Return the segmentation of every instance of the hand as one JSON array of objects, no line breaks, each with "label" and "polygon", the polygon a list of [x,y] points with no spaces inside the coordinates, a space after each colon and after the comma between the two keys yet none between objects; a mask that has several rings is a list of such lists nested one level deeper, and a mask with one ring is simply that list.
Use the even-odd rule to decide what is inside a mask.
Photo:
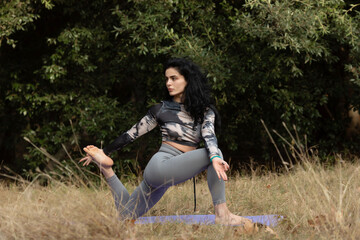
[{"label": "hand", "polygon": [[229,169],[229,165],[222,159],[217,157],[212,160],[212,162],[213,166],[217,174],[219,179],[221,179],[221,177],[224,181],[228,181],[227,176],[225,172],[226,171]]},{"label": "hand", "polygon": [[87,166],[91,163],[93,159],[92,158],[88,153],[84,158],[80,159],[79,162],[80,163],[84,161],[85,161],[83,164],[83,166]]}]

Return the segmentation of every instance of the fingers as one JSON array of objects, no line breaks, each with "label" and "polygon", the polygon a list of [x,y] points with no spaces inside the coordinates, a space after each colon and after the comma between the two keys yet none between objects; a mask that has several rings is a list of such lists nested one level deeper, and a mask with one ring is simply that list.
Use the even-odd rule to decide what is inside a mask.
[{"label": "fingers", "polygon": [[92,161],[92,159],[89,155],[89,157],[85,163],[82,165],[85,166],[85,165],[88,166]]},{"label": "fingers", "polygon": [[216,171],[218,178],[221,179],[221,176],[219,171]]},{"label": "fingers", "polygon": [[87,156],[79,160],[79,162],[84,162],[83,165],[84,166],[86,166],[90,164],[92,160],[92,157],[88,155]]},{"label": "fingers", "polygon": [[224,171],[220,170],[221,171],[216,171],[217,174],[219,179],[221,180],[222,179],[225,181],[229,180],[228,179],[226,173]]},{"label": "fingers", "polygon": [[83,150],[88,154],[85,157],[79,160],[79,163],[83,162],[82,166],[88,166],[92,161],[92,156],[91,156],[92,154],[91,149],[95,147],[94,145],[89,145],[83,148]]},{"label": "fingers", "polygon": [[221,176],[224,181],[225,181],[229,180],[227,178],[227,176],[225,172],[221,172]]},{"label": "fingers", "polygon": [[79,160],[79,162],[82,162],[87,160],[88,158],[88,154],[87,156]]},{"label": "fingers", "polygon": [[223,171],[225,171],[229,170],[229,166],[227,162],[223,160],[217,162],[217,163],[220,167],[220,168],[225,170]]},{"label": "fingers", "polygon": [[[99,153],[101,158],[102,157],[99,151],[99,150],[100,149],[93,145],[89,145],[85,147],[82,149],[86,152],[86,156],[79,160],[80,163],[83,162],[82,166],[88,166],[93,160],[96,164],[97,163],[95,159],[97,155],[99,158]],[[102,154],[103,152],[101,148]]]},{"label": "fingers", "polygon": [[224,160],[223,161],[222,159],[221,164],[224,168],[226,172],[229,168],[229,164]]},{"label": "fingers", "polygon": [[225,170],[226,172],[229,168],[229,164],[227,162],[220,158],[216,158],[213,160],[213,164],[214,166],[216,165]]},{"label": "fingers", "polygon": [[223,164],[225,168],[225,171],[228,171],[230,167],[229,168],[229,164],[224,161],[224,164]]},{"label": "fingers", "polygon": [[219,179],[224,179],[222,180],[227,181],[228,179],[226,173],[224,172],[229,170],[229,164],[223,160],[221,159],[215,159],[217,160],[213,162],[213,165]]}]

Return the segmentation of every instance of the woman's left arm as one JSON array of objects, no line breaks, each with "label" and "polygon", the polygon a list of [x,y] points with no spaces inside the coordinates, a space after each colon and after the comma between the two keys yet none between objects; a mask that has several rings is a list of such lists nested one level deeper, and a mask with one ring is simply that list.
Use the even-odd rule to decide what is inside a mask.
[{"label": "woman's left arm", "polygon": [[211,161],[219,179],[221,178],[226,181],[227,180],[227,176],[225,172],[229,169],[229,165],[223,160],[221,152],[218,147],[217,138],[216,138],[214,122],[215,124],[215,115],[214,111],[209,108],[205,113],[204,118],[204,120],[201,127],[201,133],[205,143],[205,147],[208,151],[210,163]]}]

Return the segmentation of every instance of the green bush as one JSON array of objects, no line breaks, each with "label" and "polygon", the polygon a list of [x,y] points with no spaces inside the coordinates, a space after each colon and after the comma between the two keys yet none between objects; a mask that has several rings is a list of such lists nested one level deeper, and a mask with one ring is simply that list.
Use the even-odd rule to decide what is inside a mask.
[{"label": "green bush", "polygon": [[[107,144],[143,116],[150,105],[162,99],[164,82],[162,65],[168,58],[176,56],[189,56],[206,70],[211,83],[216,104],[222,116],[223,128],[218,141],[226,157],[240,166],[243,162],[253,158],[260,163],[278,158],[259,120],[264,120],[268,127],[283,133],[282,122],[296,126],[299,135],[307,135],[308,145],[316,145],[322,154],[346,151],[358,154],[360,149],[354,140],[345,138],[345,134],[348,123],[347,112],[351,105],[358,109],[360,105],[359,53],[360,49],[359,4],[354,1],[331,0],[327,1],[304,0],[267,1],[263,0],[243,1],[181,1],[131,0],[122,2],[97,0],[89,2],[52,0],[54,1],[7,1],[0,8],[1,27],[6,30],[0,34],[0,40],[8,43],[0,45],[0,96],[1,121],[7,125],[1,127],[0,144],[1,150],[17,149],[22,135],[26,136],[53,155],[62,154],[62,143],[69,147],[69,153],[80,158],[79,147],[75,143],[77,138],[80,148],[90,143],[98,145]],[[114,155],[119,168],[128,169],[123,163],[132,161],[130,168],[135,171],[144,167],[149,157],[158,147],[159,132],[155,132],[123,150],[121,156]],[[15,152],[10,151],[5,157],[8,164],[15,158],[17,167],[31,169],[46,166],[46,158],[29,145],[27,149]],[[12,134],[11,141],[3,141],[8,133]]]}]

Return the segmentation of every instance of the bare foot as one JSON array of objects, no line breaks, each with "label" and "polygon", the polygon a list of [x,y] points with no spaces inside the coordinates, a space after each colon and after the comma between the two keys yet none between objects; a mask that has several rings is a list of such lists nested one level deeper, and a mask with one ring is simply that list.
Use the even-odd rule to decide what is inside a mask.
[{"label": "bare foot", "polygon": [[238,225],[253,224],[251,220],[240,216],[238,216],[230,212],[228,208],[226,203],[223,203],[215,205],[215,223],[221,224],[224,225]]},{"label": "bare foot", "polygon": [[81,159],[79,162],[84,162],[82,166],[88,165],[93,161],[99,168],[102,173],[106,179],[110,178],[111,177],[115,174],[112,168],[113,162],[111,158],[104,154],[103,150],[100,149],[92,145],[90,145],[82,149],[87,153],[87,156]]},{"label": "bare foot", "polygon": [[222,203],[215,206],[215,223],[223,225],[234,226],[239,226],[240,228],[240,233],[249,234],[253,234],[257,233],[261,229],[268,233],[272,235],[278,240],[278,236],[274,230],[267,226],[260,223],[253,223],[252,220],[239,216],[236,215],[230,212],[227,207],[226,203]]},{"label": "bare foot", "polygon": [[113,163],[113,161],[111,158],[104,154],[103,150],[96,147],[97,146],[90,145],[82,149],[87,153],[87,154],[91,156],[93,161],[100,167],[107,168],[112,167]]},{"label": "bare foot", "polygon": [[249,219],[239,216],[236,215],[229,212],[229,213],[226,214],[221,216],[216,216],[215,219],[215,223],[225,225],[235,225],[233,226],[239,225],[244,226],[249,224],[253,225],[253,222]]}]

